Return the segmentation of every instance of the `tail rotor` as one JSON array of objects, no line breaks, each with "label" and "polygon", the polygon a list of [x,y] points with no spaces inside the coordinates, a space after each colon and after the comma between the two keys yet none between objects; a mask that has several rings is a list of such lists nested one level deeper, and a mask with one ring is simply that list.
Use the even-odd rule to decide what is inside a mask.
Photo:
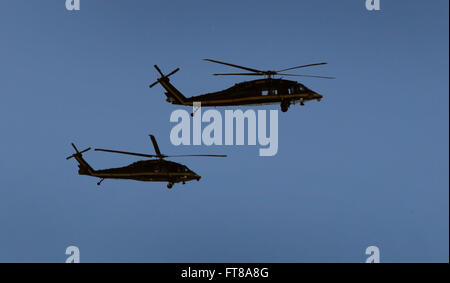
[{"label": "tail rotor", "polygon": [[161,76],[161,77],[156,80],[158,81],[156,81],[149,86],[151,88],[155,86],[156,84],[160,83],[160,81],[164,79],[168,79],[170,76],[174,74],[180,70],[180,68],[176,68],[175,70],[166,75],[163,74],[160,68],[156,65],[154,65],[155,68]]},{"label": "tail rotor", "polygon": [[83,153],[88,151],[92,148],[90,147],[81,151],[79,151],[75,145],[73,144],[75,143],[71,143],[72,146],[76,152],[75,154],[74,152],[74,154],[67,157],[66,160],[70,160],[69,159],[74,157],[78,155],[81,156],[82,154]]}]

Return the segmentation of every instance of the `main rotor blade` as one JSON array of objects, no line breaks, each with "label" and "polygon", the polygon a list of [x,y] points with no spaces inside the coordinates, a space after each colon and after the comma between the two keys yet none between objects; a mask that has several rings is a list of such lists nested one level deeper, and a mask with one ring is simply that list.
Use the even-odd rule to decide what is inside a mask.
[{"label": "main rotor blade", "polygon": [[96,148],[95,151],[100,151],[114,153],[130,155],[144,157],[152,158],[157,157],[161,157],[156,155],[151,155],[147,154],[137,153],[122,151],[113,150],[105,149]]},{"label": "main rotor blade", "polygon": [[203,60],[207,61],[220,64],[227,65],[233,67],[242,69],[253,72],[259,73],[263,72],[259,70],[246,67],[233,64],[219,61],[210,59],[205,59]]},{"label": "main rotor blade", "polygon": [[325,62],[321,62],[323,63],[317,63],[305,65],[298,66],[294,67],[281,70],[276,71],[278,72],[282,72],[290,70],[302,68],[314,66],[323,65],[328,64]]},{"label": "main rotor blade", "polygon": [[212,74],[215,76],[226,75],[238,75],[247,76],[245,75],[252,76],[257,76],[261,75],[262,76],[266,74],[263,73],[216,73]]},{"label": "main rotor blade", "polygon": [[153,135],[149,135],[153,144],[155,151],[157,155],[158,156],[162,156],[162,155],[159,148],[156,140],[154,136]]},{"label": "main rotor blade", "polygon": [[227,157],[227,155],[168,155],[170,156],[165,156],[168,157]]},{"label": "main rotor blade", "polygon": [[281,73],[280,75],[280,73],[276,75],[283,76],[288,76],[305,77],[315,78],[330,79],[337,79],[334,77],[318,76],[310,75],[306,75],[290,74],[285,74]]}]

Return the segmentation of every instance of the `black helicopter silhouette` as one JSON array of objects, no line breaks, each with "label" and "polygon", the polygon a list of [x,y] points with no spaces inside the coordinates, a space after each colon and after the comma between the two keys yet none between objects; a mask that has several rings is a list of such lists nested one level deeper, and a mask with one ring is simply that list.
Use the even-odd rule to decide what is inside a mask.
[{"label": "black helicopter silhouette", "polygon": [[216,73],[215,76],[224,75],[255,76],[266,76],[266,78],[238,83],[227,89],[220,91],[191,97],[187,98],[170,83],[169,77],[179,71],[179,67],[165,76],[157,65],[154,66],[161,76],[158,80],[149,86],[151,88],[159,82],[166,91],[167,101],[173,104],[191,106],[196,102],[200,102],[202,106],[227,106],[250,105],[280,104],[282,112],[286,112],[291,104],[299,103],[303,106],[304,102],[314,100],[320,101],[323,96],[311,90],[304,85],[295,81],[272,78],[276,75],[283,76],[291,76],[330,79],[335,77],[314,76],[308,75],[287,74],[282,72],[296,69],[327,64],[326,62],[298,66],[277,71],[264,71],[228,63],[210,59],[203,59],[206,61],[225,65],[246,70],[248,73]]},{"label": "black helicopter silhouette", "polygon": [[141,181],[160,182],[168,182],[167,188],[171,189],[175,183],[180,183],[184,184],[188,181],[196,180],[198,181],[202,178],[186,166],[175,162],[164,160],[164,158],[173,157],[225,157],[228,155],[167,155],[161,154],[159,147],[154,136],[150,135],[156,154],[154,155],[121,151],[96,148],[95,151],[100,151],[152,158],[156,158],[157,159],[138,161],[124,167],[99,170],[95,170],[82,158],[82,153],[86,152],[91,149],[90,147],[80,152],[72,142],[72,145],[76,152],[65,159],[75,158],[79,164],[79,175],[86,175],[100,178],[101,180],[96,185],[100,185],[104,179],[128,179]]}]

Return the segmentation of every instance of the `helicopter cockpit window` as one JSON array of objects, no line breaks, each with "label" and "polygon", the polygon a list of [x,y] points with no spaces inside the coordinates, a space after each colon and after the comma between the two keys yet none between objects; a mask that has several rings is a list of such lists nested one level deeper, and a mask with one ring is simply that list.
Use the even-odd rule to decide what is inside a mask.
[{"label": "helicopter cockpit window", "polygon": [[177,166],[177,172],[181,173],[186,172],[188,172],[189,171],[187,167],[183,166],[179,166],[178,168]]}]

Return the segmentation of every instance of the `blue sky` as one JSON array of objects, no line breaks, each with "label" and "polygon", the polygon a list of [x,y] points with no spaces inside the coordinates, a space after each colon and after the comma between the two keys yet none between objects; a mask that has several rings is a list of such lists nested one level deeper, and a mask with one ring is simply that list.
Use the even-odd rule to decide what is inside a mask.
[{"label": "blue sky", "polygon": [[[10,0],[3,3],[0,12],[0,94],[0,156],[0,261],[64,262],[66,246],[78,245],[84,262],[231,262],[364,262],[366,246],[378,245],[384,262],[448,261],[449,241],[449,131],[449,58],[448,1],[381,1],[382,11],[368,12],[363,1],[195,1],[81,0],[81,12],[66,12],[63,0],[41,1]],[[275,157],[259,157],[256,146],[197,146],[173,147],[170,142],[170,113],[178,107],[166,103],[161,87],[147,88],[158,76],[152,66],[157,63],[165,72],[181,67],[171,82],[188,96],[223,89],[245,78],[210,76],[215,72],[230,71],[227,67],[204,62],[202,58],[213,58],[262,69],[279,69],[326,60],[330,65],[312,68],[302,73],[337,76],[338,80],[303,79],[299,81],[325,96],[322,101],[293,107],[286,113],[279,113],[279,150]],[[94,178],[78,176],[76,162],[64,160],[72,152],[70,141],[82,148],[89,146],[153,153],[148,135],[156,135],[163,153],[177,154],[202,153],[229,154],[227,159],[186,159],[181,161],[203,177],[201,181],[167,190],[165,184],[106,180],[98,187]],[[126,165],[137,158],[88,151],[84,158],[97,169]],[[275,104],[261,109],[280,109]]]}]

